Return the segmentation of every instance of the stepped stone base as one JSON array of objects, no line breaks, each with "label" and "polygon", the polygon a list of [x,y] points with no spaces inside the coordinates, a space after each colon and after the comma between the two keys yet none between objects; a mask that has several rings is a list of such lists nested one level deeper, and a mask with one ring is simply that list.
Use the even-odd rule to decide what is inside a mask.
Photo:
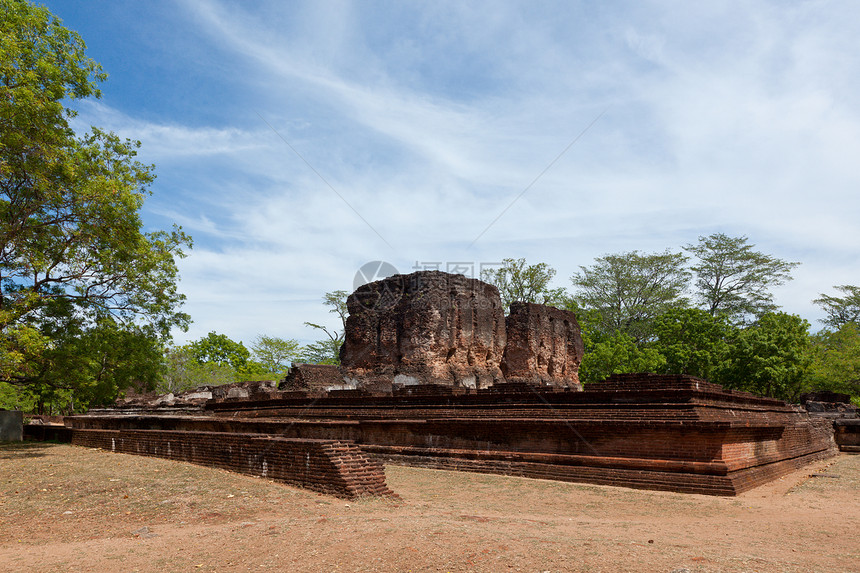
[{"label": "stepped stone base", "polygon": [[[198,415],[119,415],[111,411],[65,419],[73,433],[119,431],[122,437],[141,436],[141,428],[147,428],[150,436],[162,435],[155,456],[164,453],[164,439],[223,444],[211,452],[214,465],[225,464],[223,445],[250,442],[270,445],[284,439],[295,449],[305,441],[344,444],[380,461],[424,467],[470,471],[712,495],[735,495],[786,474],[804,465],[836,454],[832,423],[778,400],[727,390],[704,380],[682,376],[615,375],[603,383],[588,385],[583,392],[561,391],[525,385],[502,385],[507,391],[455,392],[449,387],[427,385],[414,392],[375,397],[356,391],[333,391],[324,396],[284,397],[253,401],[210,401]],[[322,490],[330,485],[326,477],[307,479],[308,487]],[[243,452],[235,470],[260,474],[260,467],[245,469]],[[294,469],[283,481],[297,480]],[[196,463],[208,463],[204,452]]]}]

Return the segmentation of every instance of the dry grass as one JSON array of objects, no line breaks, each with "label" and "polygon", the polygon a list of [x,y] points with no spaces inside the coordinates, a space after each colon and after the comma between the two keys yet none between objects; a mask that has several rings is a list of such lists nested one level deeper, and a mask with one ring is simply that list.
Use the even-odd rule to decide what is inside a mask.
[{"label": "dry grass", "polygon": [[[389,485],[403,497],[401,503],[373,498],[349,502],[258,479],[192,465],[57,444],[8,444],[0,446],[0,571],[271,571],[640,571],[860,571],[860,456],[844,456],[803,470],[737,498],[720,498],[389,466],[386,471]],[[811,473],[833,476],[809,478]]]}]

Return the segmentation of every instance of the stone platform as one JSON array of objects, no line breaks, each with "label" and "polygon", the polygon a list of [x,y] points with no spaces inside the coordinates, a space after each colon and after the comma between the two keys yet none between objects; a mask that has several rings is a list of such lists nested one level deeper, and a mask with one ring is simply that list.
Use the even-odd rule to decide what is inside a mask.
[{"label": "stone platform", "polygon": [[784,402],[725,389],[692,376],[616,375],[604,382],[590,385],[580,392],[561,391],[525,384],[510,384],[462,393],[443,386],[413,386],[409,393],[370,396],[336,390],[321,396],[292,394],[264,400],[210,400],[197,414],[172,415],[129,411],[123,414],[110,410],[66,419],[76,439],[109,431],[131,436],[145,428],[149,436],[187,436],[187,440],[222,440],[224,435],[259,439],[320,440],[346,444],[383,462],[417,466],[713,495],[735,495],[789,473],[805,464],[836,454],[832,425]]}]

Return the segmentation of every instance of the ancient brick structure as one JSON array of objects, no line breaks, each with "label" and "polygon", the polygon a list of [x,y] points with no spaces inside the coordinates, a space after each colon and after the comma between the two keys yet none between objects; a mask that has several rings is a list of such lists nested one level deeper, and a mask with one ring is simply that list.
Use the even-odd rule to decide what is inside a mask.
[{"label": "ancient brick structure", "polygon": [[802,394],[800,398],[801,403],[807,412],[813,417],[823,418],[832,421],[834,428],[834,438],[841,451],[856,453],[860,452],[860,409],[853,405],[848,394],[837,393],[830,391],[819,391]]},{"label": "ancient brick structure", "polygon": [[735,495],[779,477],[803,465],[835,454],[832,424],[777,400],[723,389],[718,385],[687,376],[617,375],[603,383],[588,385],[583,392],[555,391],[526,386],[527,391],[398,396],[280,401],[276,403],[210,404],[211,411],[236,425],[238,416],[248,424],[265,423],[267,430],[293,437],[333,437],[352,440],[368,452],[395,463],[431,467],[715,495]]},{"label": "ancient brick structure", "polygon": [[[714,495],[734,495],[781,476],[809,462],[835,455],[832,421],[779,401],[727,389],[689,376],[617,375],[579,391],[578,370],[584,349],[574,314],[541,305],[514,303],[505,321],[497,288],[477,280],[433,271],[391,277],[359,288],[347,301],[349,311],[341,368],[301,365],[293,370],[278,391],[273,383],[209,390],[213,398],[159,400],[65,419],[73,443],[194,462],[268,477],[339,495],[389,495],[379,460],[421,466]],[[852,445],[860,425],[845,424],[840,431]]]},{"label": "ancient brick structure", "polygon": [[[383,461],[418,466],[715,495],[735,495],[779,477],[807,463],[835,455],[832,421],[813,417],[801,409],[776,400],[734,391],[689,376],[617,375],[579,392],[515,383],[501,384],[507,391],[457,389],[447,385],[405,387],[390,395],[370,395],[357,391],[333,391],[323,395],[282,394],[263,400],[211,400],[199,414],[122,415],[110,410],[66,418],[75,443],[92,443],[120,451],[163,456],[263,475],[261,463],[248,465],[255,450],[237,450],[238,444],[260,439],[286,438],[299,441],[267,442],[264,449],[287,448],[278,465],[285,481],[327,491],[331,481],[326,472],[303,474],[301,457],[290,453],[292,447],[307,457],[308,449],[319,440],[343,444]],[[381,475],[375,468],[354,470],[378,486]]]},{"label": "ancient brick structure", "polygon": [[386,485],[382,463],[366,454],[352,442],[335,440],[286,438],[278,436],[232,432],[190,431],[174,431],[155,429],[98,429],[75,427],[86,425],[83,419],[71,421],[71,444],[105,449],[116,452],[159,457],[198,464],[271,479],[341,497],[352,498],[363,496],[395,495]]},{"label": "ancient brick structure", "polygon": [[239,382],[215,386],[211,385],[205,385],[177,394],[171,393],[159,395],[153,392],[139,395],[130,388],[126,391],[125,397],[118,399],[116,404],[117,408],[132,411],[151,411],[155,409],[162,408],[168,411],[173,411],[177,408],[182,408],[188,411],[195,411],[211,400],[262,399],[272,397],[277,390],[277,382],[270,380],[254,381]]},{"label": "ancient brick structure", "polygon": [[278,386],[279,390],[290,392],[324,392],[344,387],[343,375],[338,367],[333,365],[297,364],[292,367],[284,381]]},{"label": "ancient brick structure", "polygon": [[215,386],[211,388],[211,399],[264,399],[273,393],[277,390],[278,382],[273,380],[265,380],[263,381],[250,381],[227,384],[219,386]]},{"label": "ancient brick structure", "polygon": [[584,348],[579,326],[575,315],[571,312],[533,303],[513,302],[506,320],[506,343],[501,369],[507,382],[522,382],[539,385],[580,389],[578,370],[584,354]]},{"label": "ancient brick structure", "polygon": [[833,420],[835,436],[835,440],[841,451],[855,453],[860,453],[860,419],[856,418],[844,418]]},{"label": "ancient brick structure", "polygon": [[474,388],[486,387],[502,379],[500,365],[505,345],[505,326],[503,310],[497,288],[477,280],[436,271],[424,271],[405,276],[399,275],[359,287],[347,300],[349,314],[341,359],[345,377],[357,386],[391,391],[392,385],[435,384]]}]

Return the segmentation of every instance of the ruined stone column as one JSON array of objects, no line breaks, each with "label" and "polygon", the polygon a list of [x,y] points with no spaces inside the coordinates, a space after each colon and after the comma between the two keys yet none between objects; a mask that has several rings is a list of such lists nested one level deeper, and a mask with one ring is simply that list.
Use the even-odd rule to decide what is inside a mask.
[{"label": "ruined stone column", "polygon": [[511,311],[506,320],[506,338],[507,342],[501,367],[503,373],[508,382],[522,382],[581,390],[578,373],[584,350],[580,329],[574,313],[539,304],[516,302],[511,304]]},{"label": "ruined stone column", "polygon": [[356,381],[356,386],[384,390],[386,385],[438,384],[475,388],[486,387],[502,379],[500,367],[505,345],[505,321],[498,290],[493,286],[478,280],[436,271],[423,271],[407,275],[397,275],[359,287],[347,300],[349,315],[346,325],[346,336],[341,352],[342,367],[346,378]]}]

